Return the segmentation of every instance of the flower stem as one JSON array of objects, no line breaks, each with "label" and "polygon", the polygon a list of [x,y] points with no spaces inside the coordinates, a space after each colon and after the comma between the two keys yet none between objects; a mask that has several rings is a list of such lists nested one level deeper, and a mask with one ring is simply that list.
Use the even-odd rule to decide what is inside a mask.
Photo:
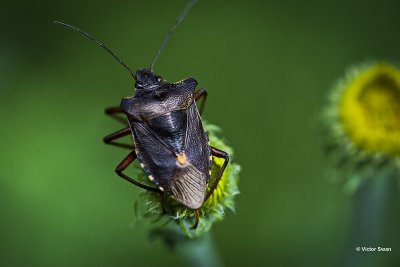
[{"label": "flower stem", "polygon": [[[387,176],[375,177],[371,177],[361,185],[354,195],[354,203],[351,232],[350,238],[346,247],[346,254],[344,266],[375,266],[379,265],[379,258],[375,256],[377,252],[372,252],[364,251],[365,248],[377,248],[379,246],[384,246],[384,237],[388,216],[387,211],[390,206],[391,194],[396,193],[394,184],[396,180],[393,172]],[[357,247],[360,251],[356,251]]]},{"label": "flower stem", "polygon": [[158,239],[162,240],[167,247],[169,249],[178,256],[179,255],[187,266],[194,267],[222,267],[224,266],[212,238],[210,233],[203,234],[202,236],[194,238],[190,238],[183,234],[179,227],[168,227],[153,229],[150,234],[150,240]]},{"label": "flower stem", "polygon": [[211,236],[208,232],[207,234],[192,240],[188,243],[178,248],[178,254],[181,254],[188,267],[189,266],[200,267],[222,267],[223,265],[213,241]]}]

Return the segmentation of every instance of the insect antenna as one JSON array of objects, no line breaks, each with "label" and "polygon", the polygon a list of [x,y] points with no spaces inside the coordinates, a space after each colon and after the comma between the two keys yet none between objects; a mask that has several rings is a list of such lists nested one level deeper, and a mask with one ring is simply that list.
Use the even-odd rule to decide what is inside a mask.
[{"label": "insect antenna", "polygon": [[105,45],[89,34],[71,25],[61,22],[57,21],[53,21],[53,22],[62,26],[68,28],[72,29],[78,32],[84,36],[97,44],[103,48],[110,54],[123,66],[128,70],[134,79],[135,79],[135,76],[131,69],[120,59],[117,56],[114,52],[113,52],[107,47]]},{"label": "insect antenna", "polygon": [[150,66],[150,70],[152,71],[155,63],[158,59],[161,53],[169,39],[172,33],[176,30],[177,26],[181,23],[184,18],[193,6],[198,0],[191,0],[184,9],[179,15],[176,20],[174,24],[167,34],[162,43],[158,51]]}]

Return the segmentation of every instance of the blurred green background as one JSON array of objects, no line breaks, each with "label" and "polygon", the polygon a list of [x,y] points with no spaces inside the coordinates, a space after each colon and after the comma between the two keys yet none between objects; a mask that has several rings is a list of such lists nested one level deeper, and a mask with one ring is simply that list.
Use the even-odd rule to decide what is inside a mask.
[{"label": "blurred green background", "polygon": [[[359,244],[352,238],[352,215],[356,213],[353,197],[344,194],[340,187],[330,184],[325,177],[331,163],[323,154],[317,128],[317,120],[332,84],[343,75],[348,66],[371,59],[386,59],[396,63],[400,60],[399,1],[217,1],[203,0],[196,5],[171,39],[155,67],[155,71],[170,82],[193,76],[210,93],[204,115],[207,120],[222,127],[224,137],[235,150],[235,161],[243,165],[236,214],[228,213],[224,221],[216,224],[212,230],[214,241],[226,266],[338,266],[359,245],[393,247],[390,253],[352,255],[372,262],[381,261],[381,266],[396,266],[400,260],[397,225],[398,197],[390,203],[392,228],[385,229],[387,238],[376,244]],[[133,227],[133,204],[140,190],[115,176],[114,169],[128,151],[104,145],[101,137],[123,127],[103,114],[104,107],[118,105],[122,97],[132,95],[134,83],[128,73],[104,51],[78,34],[50,23],[56,19],[73,24],[91,33],[111,48],[134,70],[149,65],[165,34],[187,1],[171,1],[88,2],[76,1],[13,1],[2,4],[0,20],[0,120],[1,124],[0,185],[0,266],[161,266],[184,266],[178,255],[170,254],[161,243],[149,244],[145,227]]]}]

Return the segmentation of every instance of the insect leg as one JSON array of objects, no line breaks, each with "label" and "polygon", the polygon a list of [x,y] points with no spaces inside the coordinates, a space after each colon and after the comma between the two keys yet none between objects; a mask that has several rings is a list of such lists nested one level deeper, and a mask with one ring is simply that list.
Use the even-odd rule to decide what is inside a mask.
[{"label": "insect leg", "polygon": [[134,150],[128,154],[128,156],[124,158],[121,162],[116,168],[116,172],[120,177],[137,186],[150,191],[162,194],[162,192],[160,189],[156,188],[143,184],[140,182],[130,177],[123,173],[123,172],[137,157],[137,156]]},{"label": "insect leg", "polygon": [[229,155],[225,152],[216,148],[212,147],[211,146],[211,150],[212,156],[214,156],[219,158],[223,158],[225,159],[223,164],[214,183],[211,188],[207,194],[204,202],[206,202],[208,199],[212,194],[216,188],[220,180],[229,161]]},{"label": "insect leg", "polygon": [[202,89],[200,89],[194,93],[194,97],[195,101],[198,101],[202,96],[203,98],[199,111],[200,115],[202,115],[205,105],[208,93],[207,92],[203,87]]},{"label": "insect leg", "polygon": [[125,128],[110,134],[104,137],[103,140],[106,144],[109,144],[124,148],[127,148],[131,150],[134,149],[134,146],[130,144],[119,143],[114,141],[115,140],[128,135],[132,132],[131,131],[130,127],[126,127],[128,128]]},{"label": "insect leg", "polygon": [[167,213],[166,212],[165,206],[164,203],[164,194],[162,193],[160,193],[161,209],[163,214]]},{"label": "insect leg", "polygon": [[110,107],[105,109],[105,114],[124,124],[124,125],[128,125],[128,124],[127,120],[119,116],[118,115],[118,114],[122,114],[123,112],[119,106],[113,106],[115,107]]},{"label": "insect leg", "polygon": [[197,228],[199,221],[199,212],[197,208],[195,211],[194,209],[195,213],[195,222],[191,228],[191,230],[195,230]]}]

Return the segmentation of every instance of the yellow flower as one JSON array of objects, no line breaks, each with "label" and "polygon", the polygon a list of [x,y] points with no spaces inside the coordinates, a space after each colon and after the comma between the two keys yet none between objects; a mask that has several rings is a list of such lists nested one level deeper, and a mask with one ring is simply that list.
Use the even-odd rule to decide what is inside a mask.
[{"label": "yellow flower", "polygon": [[356,146],[372,153],[386,153],[396,155],[400,155],[400,70],[386,63],[379,63],[368,68],[350,81],[343,95],[340,105],[340,118],[344,129]]},{"label": "yellow flower", "polygon": [[328,151],[336,151],[338,167],[347,182],[347,188],[353,192],[364,178],[371,176],[375,176],[380,172],[399,167],[400,149],[400,70],[387,62],[366,64],[350,69],[345,78],[340,80],[330,96],[330,102],[323,117],[330,134],[327,145]]}]

